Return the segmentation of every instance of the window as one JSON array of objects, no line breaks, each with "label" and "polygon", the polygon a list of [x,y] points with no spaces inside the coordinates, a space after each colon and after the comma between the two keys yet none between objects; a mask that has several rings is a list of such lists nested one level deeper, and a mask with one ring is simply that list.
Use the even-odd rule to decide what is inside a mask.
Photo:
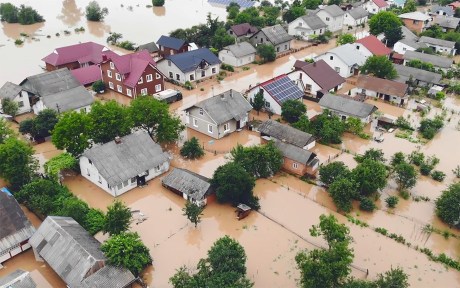
[{"label": "window", "polygon": [[119,184],[115,187],[117,187],[117,190],[121,190],[123,187],[121,182],[120,184]]},{"label": "window", "polygon": [[328,17],[326,17],[326,21],[330,21],[330,18]]},{"label": "window", "polygon": [[190,81],[194,81],[195,79],[194,74],[190,74],[190,78],[189,76],[190,80]]},{"label": "window", "polygon": [[176,73],[176,80],[180,81],[180,75]]},{"label": "window", "polygon": [[121,81],[121,75],[118,73],[116,73],[116,79],[117,81]]},{"label": "window", "polygon": [[90,171],[88,167],[87,170],[87,176],[90,176]]},{"label": "window", "polygon": [[171,66],[171,62],[172,61],[168,60],[168,66]]},{"label": "window", "polygon": [[337,73],[341,72],[340,71],[340,67],[336,67],[334,68]]},{"label": "window", "polygon": [[98,181],[101,185],[102,183],[102,179],[100,175],[98,175]]},{"label": "window", "polygon": [[302,27],[303,23],[301,22],[299,22],[299,27]]},{"label": "window", "polygon": [[156,79],[160,79],[161,77],[162,76],[158,73],[156,73]]},{"label": "window", "polygon": [[224,132],[230,131],[229,130],[229,124],[227,123],[225,124],[224,125]]},{"label": "window", "polygon": [[196,118],[193,118],[193,126],[198,127],[198,122]]},{"label": "window", "polygon": [[173,73],[171,72],[169,72],[169,78],[173,79],[171,78],[173,78]]},{"label": "window", "polygon": [[127,88],[126,91],[127,95],[131,97],[132,97],[132,90]]},{"label": "window", "polygon": [[333,56],[330,56],[329,59],[332,60],[334,59]]},{"label": "window", "polygon": [[24,107],[24,102],[23,101],[19,101],[18,104],[18,106],[19,108]]},{"label": "window", "polygon": [[147,76],[146,74],[146,82],[149,82],[153,81],[153,75],[152,74],[148,74]]},{"label": "window", "polygon": [[110,89],[114,89],[114,84],[111,82],[109,82],[109,87]]},{"label": "window", "polygon": [[200,115],[204,115],[204,110],[201,108],[200,107],[199,113]]},{"label": "window", "polygon": [[159,172],[160,170],[160,165],[159,165],[154,168],[156,172]]},{"label": "window", "polygon": [[208,132],[212,134],[213,132],[213,126],[209,124],[208,125]]},{"label": "window", "polygon": [[298,163],[294,162],[292,166],[293,166],[294,169],[298,169]]},{"label": "window", "polygon": [[160,92],[162,89],[161,84],[157,84],[156,86],[155,84],[155,92]]},{"label": "window", "polygon": [[359,50],[360,48],[359,44],[358,46],[357,44],[356,49]]},{"label": "window", "polygon": [[305,87],[305,91],[306,91],[310,92],[312,88],[312,85],[308,84],[306,84]]},{"label": "window", "polygon": [[276,49],[277,52],[280,52],[280,48],[278,46]]},{"label": "window", "polygon": [[144,176],[148,176],[149,174],[149,170],[147,170],[146,169],[145,174]]},{"label": "window", "polygon": [[304,36],[305,36],[305,32],[301,32],[301,35]]},{"label": "window", "polygon": [[322,29],[320,29],[319,33],[321,34],[322,33]]},{"label": "window", "polygon": [[124,187],[128,186],[129,182],[128,184],[128,180],[125,181],[121,184],[123,184],[123,188]]},{"label": "window", "polygon": [[288,45],[286,44],[285,43],[284,49],[287,50],[288,49]]},{"label": "window", "polygon": [[92,164],[92,162],[89,158],[88,161],[91,166]]},{"label": "window", "polygon": [[112,71],[108,70],[107,71],[107,76],[110,78],[112,78]]},{"label": "window", "polygon": [[117,91],[121,93],[122,93],[123,90],[121,85],[117,85]]},{"label": "window", "polygon": [[413,20],[413,24],[418,24],[418,21],[417,20]]},{"label": "window", "polygon": [[143,78],[142,75],[138,81],[138,84],[142,84],[143,82]]},{"label": "window", "polygon": [[147,88],[143,88],[142,90],[141,88],[141,95],[147,95],[148,93]]},{"label": "window", "polygon": [[113,69],[114,69],[114,63],[112,62],[110,62],[110,68]]},{"label": "window", "polygon": [[212,74],[215,74],[216,72],[216,68],[212,68]]},{"label": "window", "polygon": [[131,184],[133,184],[137,183],[137,177],[133,177],[132,179],[131,177]]},{"label": "window", "polygon": [[266,101],[265,103],[265,107],[269,108],[270,106],[270,102]]},{"label": "window", "polygon": [[206,76],[206,72],[207,71],[203,70],[201,72],[201,77],[205,77]]}]

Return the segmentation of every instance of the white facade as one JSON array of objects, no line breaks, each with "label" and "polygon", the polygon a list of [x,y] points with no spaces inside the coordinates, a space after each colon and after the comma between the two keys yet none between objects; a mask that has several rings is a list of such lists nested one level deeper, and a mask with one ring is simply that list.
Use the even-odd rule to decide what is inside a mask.
[{"label": "white facade", "polygon": [[202,69],[198,68],[195,70],[186,72],[182,72],[172,61],[166,59],[157,63],[157,67],[165,76],[178,82],[184,84],[186,81],[193,82],[211,77],[219,74],[220,70],[220,64],[210,65]]},{"label": "white facade", "polygon": [[440,53],[446,55],[450,55],[454,56],[456,52],[456,49],[454,48],[447,47],[433,44],[429,43],[425,43],[428,47],[433,48],[436,53]]},{"label": "white facade", "polygon": [[[27,242],[23,244],[18,244],[14,247],[13,247],[9,250],[6,251],[7,253],[0,255],[0,264],[13,257],[30,248],[32,246]],[[1,268],[1,264],[0,266]]]},{"label": "white facade", "polygon": [[223,63],[237,67],[243,66],[252,63],[255,59],[255,53],[254,53],[240,57],[236,57],[231,51],[227,49],[224,49],[219,52],[219,58]]},{"label": "white facade", "polygon": [[388,6],[381,8],[376,5],[376,4],[371,0],[365,3],[363,7],[370,13],[372,14],[376,14],[381,11],[385,11],[386,10]]},{"label": "white facade", "polygon": [[335,17],[332,17],[328,12],[324,10],[319,10],[316,15],[327,25],[327,29],[332,32],[342,31],[343,27],[344,16],[343,14],[339,16]]},{"label": "white facade", "polygon": [[[94,164],[86,157],[82,156],[79,161],[81,173],[81,175],[111,195],[116,197],[132,189],[137,187],[137,178],[136,176],[130,179],[116,185],[117,186],[112,187],[108,184],[106,180],[100,175],[98,170]],[[164,173],[169,170],[169,160],[157,166],[150,169],[144,172],[140,177],[145,176],[145,181],[148,181]]]},{"label": "white facade", "polygon": [[373,53],[366,48],[363,44],[354,42],[356,43],[351,44],[360,52],[360,53],[366,57],[366,59],[374,55],[373,54]]},{"label": "white facade", "polygon": [[346,11],[344,17],[343,24],[345,25],[354,27],[359,25],[367,23],[368,19],[368,16],[363,17],[358,19],[354,19],[349,13],[349,11]]},{"label": "white facade", "polygon": [[[289,78],[294,81],[299,88],[301,90],[308,94],[314,95],[318,95],[317,94],[318,91],[323,89],[322,87],[317,84],[314,80],[310,78],[308,74],[301,70],[297,70],[290,73],[288,75]],[[337,90],[341,88],[344,84],[340,84],[337,88]],[[328,91],[331,92],[336,92],[334,88]]]},{"label": "white facade", "polygon": [[369,115],[366,117],[357,117],[343,112],[320,106],[320,107],[323,111],[326,109],[327,109],[332,113],[336,115],[341,118],[341,120],[345,121],[349,118],[347,117],[352,117],[360,119],[362,123],[368,124],[371,120],[371,115]]},{"label": "white facade", "polygon": [[[21,91],[19,94],[14,97],[13,101],[17,103],[19,108],[17,114],[18,115],[30,112],[31,111],[31,107],[28,94],[26,91]],[[0,111],[1,109],[1,102],[3,101],[0,101]]]},{"label": "white facade", "polygon": [[399,41],[394,44],[393,50],[398,53],[403,55],[407,51],[415,51],[417,48],[409,46],[410,45],[405,44],[400,41]]},{"label": "white facade", "polygon": [[270,111],[274,114],[279,115],[281,115],[281,106],[264,88],[259,86],[254,88],[248,92],[248,100],[249,102],[253,101],[255,96],[259,91],[259,90],[263,90],[263,94],[265,102],[264,108],[266,111]]},{"label": "white facade", "polygon": [[327,52],[323,54],[316,57],[314,61],[323,60],[341,76],[345,78],[346,78],[350,77],[354,75],[358,68],[359,67],[355,67],[355,65],[351,66],[347,65],[343,60],[334,53]]},{"label": "white facade", "polygon": [[392,95],[387,95],[371,90],[358,87],[356,87],[352,89],[351,90],[352,95],[363,94],[369,97],[378,98],[387,101],[397,104],[401,104],[401,102],[403,99],[405,104],[407,101],[406,102],[407,97],[400,97]]},{"label": "white facade", "polygon": [[288,28],[288,34],[292,36],[296,36],[299,37],[304,40],[310,40],[312,35],[321,35],[325,33],[326,28],[315,29],[311,29],[308,25],[302,18],[303,17],[300,17],[289,23]]},{"label": "white facade", "polygon": [[[32,107],[34,114],[38,115],[41,111],[48,108],[56,110],[56,107],[46,107],[42,100],[41,99],[37,101]],[[90,112],[91,108],[91,105],[89,105],[76,109],[72,110],[78,112],[82,111],[89,112]],[[66,111],[60,111],[60,113],[64,112]]]}]

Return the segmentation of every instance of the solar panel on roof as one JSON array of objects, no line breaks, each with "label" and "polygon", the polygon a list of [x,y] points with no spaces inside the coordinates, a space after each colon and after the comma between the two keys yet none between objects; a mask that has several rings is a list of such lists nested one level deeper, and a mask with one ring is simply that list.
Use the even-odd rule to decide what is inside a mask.
[{"label": "solar panel on roof", "polygon": [[286,76],[263,86],[267,91],[277,102],[282,103],[288,100],[295,100],[303,97],[303,92],[295,84],[291,79]]},{"label": "solar panel on roof", "polygon": [[249,0],[208,0],[208,2],[212,3],[219,4],[227,6],[231,3],[234,2],[238,4],[241,8],[248,8],[253,6],[254,4],[254,2]]}]

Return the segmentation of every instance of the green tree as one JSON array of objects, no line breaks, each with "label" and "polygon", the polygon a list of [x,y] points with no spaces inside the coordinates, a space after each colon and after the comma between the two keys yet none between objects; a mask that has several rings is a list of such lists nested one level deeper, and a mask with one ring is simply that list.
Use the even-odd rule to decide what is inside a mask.
[{"label": "green tree", "polygon": [[407,0],[404,5],[404,6],[402,10],[402,14],[403,13],[415,12],[417,9],[417,5],[415,1],[413,0]]},{"label": "green tree", "polygon": [[281,169],[283,161],[283,156],[281,151],[271,141],[264,145],[253,146],[249,147],[244,147],[239,144],[230,151],[231,159],[236,163],[242,166],[246,171],[252,175],[257,178],[266,178],[272,176]]},{"label": "green tree", "polygon": [[144,245],[137,232],[123,232],[113,236],[101,245],[101,250],[108,259],[108,263],[116,266],[123,267],[131,271],[137,277],[143,269],[152,263],[152,260],[149,249]]},{"label": "green tree", "polygon": [[222,50],[222,48],[229,45],[234,44],[235,39],[230,35],[228,34],[226,29],[224,28],[226,27],[221,27],[216,30],[216,31],[212,39],[212,47],[216,48],[218,50]]},{"label": "green tree", "polygon": [[282,17],[285,22],[289,23],[302,16],[305,15],[305,10],[303,7],[294,5],[290,5],[292,6],[286,11],[285,12]]},{"label": "green tree", "polygon": [[294,123],[291,124],[291,126],[295,128],[304,132],[310,133],[312,130],[312,126],[310,121],[306,115],[301,115],[303,116],[300,116],[298,121]]},{"label": "green tree", "polygon": [[189,159],[194,159],[201,158],[205,153],[203,149],[200,145],[197,138],[196,137],[192,137],[191,139],[186,141],[180,151],[181,156],[182,156]]},{"label": "green tree", "polygon": [[274,46],[266,44],[259,44],[257,47],[257,53],[264,61],[265,62],[271,62],[275,61],[276,57],[276,52]]},{"label": "green tree", "polygon": [[0,176],[9,182],[13,189],[19,189],[25,184],[30,182],[38,167],[37,160],[33,157],[34,151],[32,147],[26,143],[14,137],[9,137],[0,146]]},{"label": "green tree", "polygon": [[58,122],[55,126],[52,132],[52,143],[59,149],[65,149],[69,153],[78,158],[90,144],[89,132],[90,128],[90,117],[85,113],[81,113],[74,111],[69,111],[61,114]]},{"label": "green tree", "polygon": [[91,235],[95,235],[95,234],[103,229],[105,222],[105,216],[103,212],[99,209],[90,208],[86,216],[85,220],[86,224],[85,228]]},{"label": "green tree", "polygon": [[17,7],[10,3],[1,3],[0,6],[0,11],[1,21],[5,21],[8,23],[18,23],[18,13],[19,9]]},{"label": "green tree", "polygon": [[436,199],[436,213],[439,218],[444,222],[452,226],[460,227],[460,182],[450,185],[447,189],[443,191],[441,196]]},{"label": "green tree", "polygon": [[404,38],[404,34],[403,34],[401,26],[393,26],[384,31],[385,42],[388,47],[393,47],[395,43]]},{"label": "green tree", "polygon": [[97,1],[91,1],[86,7],[86,17],[88,21],[103,21],[106,15],[107,16],[108,14],[108,9],[106,8],[101,8]]},{"label": "green tree", "polygon": [[256,110],[258,115],[259,115],[259,111],[263,108],[265,104],[265,100],[263,94],[263,90],[260,90],[259,92],[255,94],[254,99],[253,101],[251,98],[251,105],[252,105],[254,110]]},{"label": "green tree", "polygon": [[360,199],[360,203],[359,207],[361,210],[371,212],[375,210],[376,208],[376,206],[372,200],[367,197],[363,197]]},{"label": "green tree", "polygon": [[306,9],[313,10],[317,9],[319,5],[320,5],[324,2],[321,0],[303,0],[302,4]]},{"label": "green tree", "polygon": [[[179,137],[180,132],[184,129],[184,127],[179,118],[170,114],[167,103],[158,100],[150,96],[139,96],[132,101],[128,110],[128,114],[132,122],[133,127],[145,130],[155,141],[162,142],[175,142]],[[129,125],[128,130],[129,132]]]},{"label": "green tree", "polygon": [[358,192],[363,196],[368,196],[372,194],[385,187],[387,183],[387,171],[385,165],[380,162],[368,159],[367,159],[360,163],[352,170],[352,174],[353,178],[357,184]]},{"label": "green tree", "polygon": [[400,152],[396,152],[392,157],[390,161],[390,165],[393,167],[395,167],[400,164],[406,163],[406,158],[404,154],[405,153]]},{"label": "green tree", "polygon": [[[356,41],[356,37],[351,34],[347,33],[346,33],[339,35],[337,42],[337,46],[346,45],[344,44],[353,43]],[[334,0],[332,1],[336,1],[340,2],[340,0]],[[329,5],[331,5],[330,3]]]},{"label": "green tree", "polygon": [[51,109],[44,109],[38,113],[37,117],[33,119],[33,123],[35,135],[31,135],[34,137],[38,137],[42,138],[47,137],[51,135],[51,132],[54,128],[58,121],[58,116],[57,112]]},{"label": "green tree", "polygon": [[159,7],[164,6],[165,2],[165,0],[152,0],[152,5],[156,7]]},{"label": "green tree", "polygon": [[423,119],[420,123],[420,125],[419,130],[423,137],[427,139],[433,139],[437,132],[444,126],[443,119],[442,117],[438,116],[437,116],[433,119]]},{"label": "green tree", "polygon": [[43,22],[44,18],[35,10],[31,7],[30,6],[20,5],[20,6],[17,17],[19,23],[23,25],[28,25],[36,23]]},{"label": "green tree", "polygon": [[107,36],[106,42],[112,45],[116,45],[120,42],[118,41],[123,38],[123,35],[121,33],[111,32],[110,31],[108,38]]},{"label": "green tree", "polygon": [[395,208],[399,201],[399,198],[395,196],[389,196],[389,197],[385,199],[385,200],[387,207],[391,208]]},{"label": "green tree", "polygon": [[182,215],[186,216],[197,228],[197,224],[201,222],[201,217],[203,214],[204,207],[196,204],[194,202],[188,201],[185,203],[185,207],[181,210],[185,213]]},{"label": "green tree", "polygon": [[346,178],[340,178],[332,183],[329,187],[328,191],[338,209],[346,212],[350,212],[352,208],[352,200],[358,196],[356,184],[353,181]]},{"label": "green tree", "polygon": [[370,56],[361,68],[361,72],[365,74],[371,74],[379,78],[393,79],[397,77],[397,73],[394,67],[392,62],[385,56]]},{"label": "green tree", "polygon": [[99,80],[95,82],[91,85],[93,91],[98,93],[101,92],[105,91],[106,87],[105,83],[101,80]]},{"label": "green tree", "polygon": [[132,126],[128,114],[127,108],[118,104],[115,100],[111,100],[105,103],[97,101],[92,104],[91,110],[88,115],[90,119],[90,138],[96,143],[106,143],[114,140],[116,136],[123,136],[128,135],[131,131]]},{"label": "green tree", "polygon": [[387,162],[386,161],[385,157],[384,159],[384,154],[382,150],[380,149],[371,148],[367,150],[366,150],[364,154],[362,155],[357,155],[353,158],[359,163],[361,163],[365,160],[370,160],[377,161],[383,163]]},{"label": "green tree", "polygon": [[352,249],[348,247],[351,240],[349,233],[349,229],[344,225],[338,223],[336,218],[332,215],[320,215],[320,224],[311,228],[309,233],[314,237],[322,236],[328,245],[328,249],[315,249],[308,252],[301,252],[296,255],[295,259],[298,267],[301,273],[300,283],[302,288],[314,288],[318,287],[331,288],[339,287],[346,279],[351,270],[350,266],[354,257]]},{"label": "green tree", "polygon": [[320,166],[319,171],[319,180],[326,185],[329,186],[336,181],[341,178],[349,178],[350,172],[350,171],[346,165],[342,162],[340,161],[336,161],[338,162],[333,162],[326,165],[324,165]]},{"label": "green tree", "polygon": [[66,197],[62,202],[62,204],[59,210],[56,214],[61,216],[65,216],[73,218],[76,221],[83,227],[86,228],[86,223],[87,215],[89,212],[89,208],[87,204],[83,201],[75,197]]},{"label": "green tree", "polygon": [[410,189],[415,186],[417,179],[417,172],[414,167],[410,164],[406,163],[402,163],[397,165],[394,167],[394,176],[395,180],[398,185],[399,192],[400,191]]},{"label": "green tree", "polygon": [[19,110],[19,108],[18,103],[8,98],[3,98],[1,102],[1,106],[3,113],[11,116],[14,118],[17,114]]},{"label": "green tree", "polygon": [[348,117],[346,121],[346,129],[347,131],[356,135],[358,135],[362,133],[365,125],[359,118],[353,117]]},{"label": "green tree", "polygon": [[377,35],[381,33],[384,33],[389,30],[394,29],[394,27],[398,27],[402,26],[402,22],[396,14],[390,11],[381,11],[369,18],[369,32],[373,35]]},{"label": "green tree", "polygon": [[330,114],[329,110],[324,110],[321,114],[316,117],[310,124],[311,129],[310,133],[317,137],[321,143],[332,144],[341,144],[341,137],[344,132],[346,128],[345,124],[338,116],[334,114]]},{"label": "green tree", "polygon": [[214,187],[216,192],[217,200],[222,203],[228,202],[235,206],[240,203],[243,203],[248,205],[255,209],[259,208],[258,198],[253,195],[253,189],[255,185],[254,178],[240,165],[232,161],[221,166],[216,169],[211,180],[211,183]]},{"label": "green tree", "polygon": [[14,134],[14,133],[10,126],[6,121],[5,119],[0,117],[0,144],[3,144],[6,140],[7,139],[15,135]]},{"label": "green tree", "polygon": [[410,286],[408,280],[408,275],[404,272],[402,268],[398,267],[394,269],[392,267],[391,270],[384,273],[385,274],[380,274],[378,275],[378,279],[375,281],[378,287],[379,288],[407,288]]},{"label": "green tree", "polygon": [[124,232],[128,230],[130,223],[132,219],[132,214],[130,209],[123,202],[116,200],[108,207],[105,221],[103,229],[104,234],[108,232],[110,236],[119,234]]},{"label": "green tree", "polygon": [[63,153],[53,157],[44,164],[44,170],[47,176],[57,182],[59,181],[59,175],[62,170],[69,169],[74,169],[77,167],[78,163],[77,159],[72,155],[69,153]]},{"label": "green tree", "polygon": [[284,120],[290,123],[294,123],[298,121],[300,117],[301,116],[305,114],[307,109],[305,105],[302,101],[289,99],[282,103],[281,110],[281,115],[283,119]]}]

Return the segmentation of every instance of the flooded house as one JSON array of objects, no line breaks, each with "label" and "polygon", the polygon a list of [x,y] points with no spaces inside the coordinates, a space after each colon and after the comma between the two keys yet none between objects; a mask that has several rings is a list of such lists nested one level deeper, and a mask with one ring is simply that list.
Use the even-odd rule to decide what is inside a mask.
[{"label": "flooded house", "polygon": [[385,56],[389,58],[391,52],[392,52],[390,48],[386,47],[377,37],[373,35],[370,35],[355,41],[354,45],[365,57],[378,56]]},{"label": "flooded house", "polygon": [[366,56],[359,51],[353,44],[348,43],[334,48],[314,58],[315,61],[323,60],[332,68],[344,78],[350,77],[354,75],[358,75],[360,67],[364,64],[366,60]]},{"label": "flooded house", "polygon": [[186,82],[192,82],[209,78],[219,74],[221,62],[218,57],[211,52],[208,48],[202,48],[178,54],[166,56],[166,57],[158,62],[158,69],[171,80],[184,84]]},{"label": "flooded house", "polygon": [[327,26],[327,30],[334,32],[340,31],[343,29],[344,19],[345,12],[337,5],[333,4],[333,5],[324,6],[324,7],[319,9],[316,13],[316,14]]},{"label": "flooded house", "polygon": [[101,243],[92,236],[71,217],[48,216],[40,226],[32,237],[30,241],[36,256],[42,259],[59,275],[69,288],[104,288],[108,287],[119,288],[131,287],[136,279],[130,271],[124,268],[108,265],[106,257],[100,249]]},{"label": "flooded house", "polygon": [[313,148],[316,144],[316,140],[314,136],[310,134],[297,129],[291,126],[279,123],[278,121],[272,120],[271,119],[265,121],[259,125],[257,129],[261,134],[262,139],[265,140],[263,143],[272,140],[276,139],[284,143],[287,143],[293,145],[302,149],[309,150]]},{"label": "flooded house", "polygon": [[80,158],[79,163],[82,176],[84,177],[111,195],[116,197],[138,186],[145,186],[146,182],[168,171],[170,161],[168,153],[164,152],[159,144],[155,143],[146,131],[138,131],[123,137],[117,137],[113,141],[100,145],[96,145],[86,150]]},{"label": "flooded house", "polygon": [[157,41],[156,43],[158,47],[160,57],[164,58],[168,56],[174,55],[186,52],[190,50],[190,44],[186,41],[178,38],[167,36],[162,35]]},{"label": "flooded house", "polygon": [[281,151],[283,156],[283,160],[282,169],[290,173],[292,173],[302,177],[303,175],[314,176],[317,172],[319,165],[319,160],[316,154],[310,151],[277,139],[273,140],[275,146]]},{"label": "flooded house", "polygon": [[416,68],[402,65],[393,65],[398,75],[395,81],[403,83],[410,85],[409,81],[410,82],[419,87],[427,87],[425,86],[431,87],[439,84],[442,78],[441,74]]},{"label": "flooded house", "polygon": [[243,66],[251,63],[255,60],[256,54],[256,50],[250,43],[246,42],[240,42],[235,44],[224,47],[219,53],[219,59],[223,63],[237,67]]},{"label": "flooded house", "polygon": [[372,119],[372,115],[378,108],[374,105],[355,100],[349,97],[345,96],[341,96],[329,94],[325,94],[318,103],[323,110],[327,109],[332,113],[338,116],[345,121],[348,117],[352,117],[360,119],[364,123],[369,123]]},{"label": "flooded house", "polygon": [[249,41],[256,47],[260,44],[272,45],[275,49],[276,53],[284,52],[290,50],[291,46],[291,41],[293,37],[287,33],[287,32],[281,25],[277,24],[269,27],[264,27],[249,38]]},{"label": "flooded house", "polygon": [[3,288],[36,288],[38,287],[36,283],[31,276],[29,272],[21,269],[18,269],[13,272],[9,274],[4,277],[0,278],[0,287]]},{"label": "flooded house", "polygon": [[24,213],[19,204],[11,193],[5,188],[0,188],[0,218],[1,222],[0,237],[0,268],[2,263],[20,253],[30,248],[29,239],[35,231],[35,229]]},{"label": "flooded house", "polygon": [[188,128],[195,130],[216,139],[219,139],[245,127],[248,121],[248,115],[252,108],[249,102],[237,91],[231,89],[220,94],[199,102],[185,110],[185,123]]},{"label": "flooded house", "polygon": [[31,111],[31,107],[28,92],[23,89],[22,87],[11,82],[6,82],[0,89],[0,111],[3,111],[1,106],[4,99],[8,99],[18,104],[18,110],[17,115],[27,113]]},{"label": "flooded house", "polygon": [[391,80],[379,78],[367,75],[360,75],[357,80],[356,87],[351,90],[351,94],[360,98],[371,97],[376,98],[394,103],[398,105],[406,105],[409,99],[408,90],[408,85],[406,84]]},{"label": "flooded house", "polygon": [[310,13],[310,14],[302,16],[289,23],[288,28],[288,34],[292,36],[296,36],[301,38],[304,40],[308,40],[312,38],[323,34],[327,30],[327,26],[317,15]]},{"label": "flooded house", "polygon": [[120,56],[115,54],[105,56],[100,66],[102,76],[102,80],[109,89],[117,92],[129,97],[134,98],[138,95],[151,95],[165,90],[165,77],[157,67],[157,63],[152,58],[147,50],[143,50],[137,52]]},{"label": "flooded house", "polygon": [[242,23],[240,24],[232,25],[227,31],[227,33],[231,36],[236,38],[238,42],[249,38],[257,32],[260,30],[257,27],[253,26],[248,23]]},{"label": "flooded house", "polygon": [[284,102],[288,100],[297,100],[302,101],[304,94],[304,92],[298,87],[296,83],[285,74],[283,74],[274,78],[259,84],[251,88],[248,92],[248,97],[249,101],[253,101],[255,94],[262,93],[265,103],[264,108],[265,110],[278,115],[281,115],[281,107]]},{"label": "flooded house", "polygon": [[362,7],[357,7],[346,11],[345,11],[343,24],[348,26],[355,27],[360,25],[364,25],[368,22],[369,12],[365,9]]},{"label": "flooded house", "polygon": [[305,94],[320,98],[325,94],[329,92],[337,92],[343,85],[345,79],[341,76],[324,61],[320,60],[312,63],[297,60],[294,65],[294,71],[288,74],[289,78],[296,82],[299,88],[303,90]]},{"label": "flooded house", "polygon": [[215,197],[214,191],[210,183],[210,179],[186,169],[174,168],[167,176],[162,179],[162,186],[168,189],[177,194],[185,199],[190,201],[200,206],[204,206],[208,203],[210,196]]}]

